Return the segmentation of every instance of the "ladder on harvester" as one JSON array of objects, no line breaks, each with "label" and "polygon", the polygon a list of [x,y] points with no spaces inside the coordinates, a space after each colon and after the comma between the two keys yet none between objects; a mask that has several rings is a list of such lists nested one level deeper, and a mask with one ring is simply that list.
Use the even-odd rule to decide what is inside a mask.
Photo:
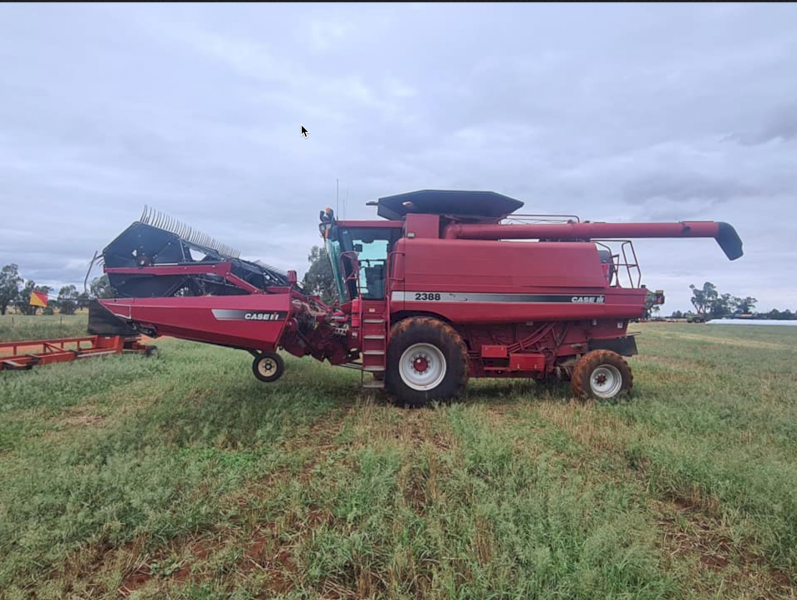
[{"label": "ladder on harvester", "polygon": [[[357,253],[350,251],[341,253],[340,257],[342,270],[346,271],[343,262],[345,258],[349,258],[356,267],[352,271],[343,281],[346,288],[353,282],[359,298],[359,312],[358,310],[361,359],[360,367],[361,375],[361,387],[365,389],[380,389],[385,387],[384,380],[386,369],[387,337],[389,329],[389,314],[388,303],[386,299],[366,299],[362,296],[368,295],[368,289],[361,280]],[[371,373],[375,378],[369,381],[365,381],[365,373]]]},{"label": "ladder on harvester", "polygon": [[[365,389],[379,389],[384,388],[384,377],[386,369],[387,336],[388,326],[387,303],[383,300],[362,300],[360,314],[361,351],[362,357],[361,386]],[[371,381],[365,381],[365,373],[371,373],[375,378]]]}]

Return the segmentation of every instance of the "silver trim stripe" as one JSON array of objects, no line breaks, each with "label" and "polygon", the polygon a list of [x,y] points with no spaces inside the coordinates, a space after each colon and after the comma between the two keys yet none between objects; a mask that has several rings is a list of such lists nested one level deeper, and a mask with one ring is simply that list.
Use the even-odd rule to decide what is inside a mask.
[{"label": "silver trim stripe", "polygon": [[242,310],[220,309],[212,309],[213,316],[218,320],[242,320],[260,322],[272,322],[284,320],[287,316],[287,312],[283,311]]},{"label": "silver trim stripe", "polygon": [[398,302],[402,301],[409,302],[428,302],[435,303],[439,302],[456,303],[466,302],[473,303],[536,303],[605,304],[605,296],[592,294],[509,294],[483,293],[424,292],[418,291],[393,291],[391,295],[391,301]]}]

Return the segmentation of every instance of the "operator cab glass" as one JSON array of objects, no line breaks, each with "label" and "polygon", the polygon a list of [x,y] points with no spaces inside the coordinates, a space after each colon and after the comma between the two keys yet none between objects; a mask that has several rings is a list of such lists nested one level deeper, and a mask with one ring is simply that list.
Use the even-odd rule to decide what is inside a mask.
[{"label": "operator cab glass", "polygon": [[[395,242],[401,235],[401,228],[373,228],[337,226],[329,229],[326,244],[331,263],[340,302],[345,303],[358,296],[367,300],[380,300],[385,299],[387,275],[387,260]],[[353,265],[352,254],[356,254],[359,265],[359,290],[357,289],[358,279],[352,272]]]}]

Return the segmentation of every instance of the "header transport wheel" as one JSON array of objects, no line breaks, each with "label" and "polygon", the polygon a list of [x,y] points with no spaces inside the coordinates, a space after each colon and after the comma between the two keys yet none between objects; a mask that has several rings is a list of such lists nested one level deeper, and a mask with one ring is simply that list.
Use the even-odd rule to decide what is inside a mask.
[{"label": "header transport wheel", "polygon": [[254,360],[252,366],[253,372],[256,378],[263,382],[270,383],[279,379],[282,375],[284,371],[284,362],[281,356],[276,353],[268,352],[264,352],[257,355]]},{"label": "header transport wheel", "polygon": [[623,395],[630,395],[633,382],[633,377],[630,366],[619,354],[609,350],[594,350],[584,355],[577,361],[572,373],[571,385],[574,396],[581,398],[593,398],[599,400],[613,400]]},{"label": "header transport wheel", "polygon": [[468,377],[468,359],[467,348],[461,337],[451,325],[431,317],[413,317],[398,322],[393,328],[387,356],[386,386],[396,400],[396,404],[423,407],[433,400],[447,400],[457,398],[464,392]]}]

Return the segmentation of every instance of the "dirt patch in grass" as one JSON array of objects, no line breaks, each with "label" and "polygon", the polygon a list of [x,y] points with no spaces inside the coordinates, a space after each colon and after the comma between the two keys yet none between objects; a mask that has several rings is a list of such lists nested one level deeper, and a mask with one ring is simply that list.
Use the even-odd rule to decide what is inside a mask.
[{"label": "dirt patch in grass", "polygon": [[[698,582],[702,592],[718,598],[722,593],[747,598],[793,598],[793,584],[788,573],[770,567],[765,558],[751,551],[752,543],[746,540],[735,542],[721,521],[702,512],[700,507],[682,499],[669,501],[652,501],[652,506],[659,515],[658,523],[660,536],[660,545],[671,564],[677,560],[688,565],[689,579],[694,582]],[[714,574],[709,577],[705,576],[706,571]]]},{"label": "dirt patch in grass", "polygon": [[97,425],[103,422],[104,417],[94,414],[95,415],[90,414],[86,415],[78,415],[64,418],[61,422],[65,425],[70,426],[84,426]]}]

